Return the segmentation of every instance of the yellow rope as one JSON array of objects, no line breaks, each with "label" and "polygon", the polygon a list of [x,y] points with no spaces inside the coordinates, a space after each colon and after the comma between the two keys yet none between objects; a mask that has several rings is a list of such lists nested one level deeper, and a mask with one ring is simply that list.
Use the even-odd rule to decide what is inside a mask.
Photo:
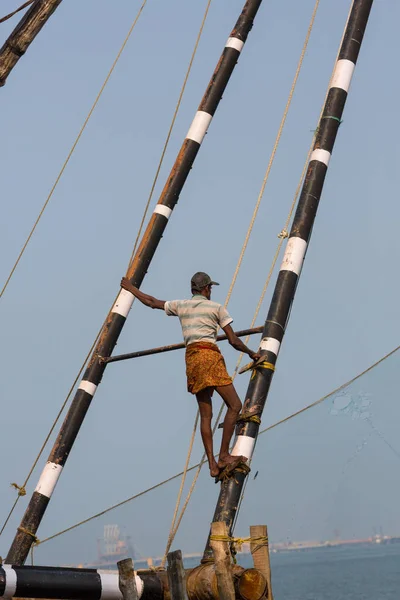
[{"label": "yellow rope", "polygon": [[210,535],[210,541],[219,541],[228,543],[235,546],[236,551],[240,552],[243,544],[248,543],[257,543],[258,547],[267,546],[268,544],[268,536],[244,537],[233,537],[226,535]]},{"label": "yellow rope", "polygon": [[16,529],[20,532],[28,535],[32,537],[34,541],[35,544],[40,544],[40,540],[36,537],[36,535],[27,529],[21,526],[20,526]]},{"label": "yellow rope", "polygon": [[[315,19],[320,0],[316,0],[307,32],[290,91],[266,171],[245,238],[225,301],[225,306],[227,306],[231,297],[243,260],[253,228],[254,224],[270,173],[281,137],[293,96]],[[170,530],[166,549],[161,564],[165,564],[166,558],[186,509],[189,502],[203,465],[205,461],[205,453],[203,455],[182,509],[175,528]],[[283,235],[280,241],[278,252],[275,255],[272,266],[269,273],[251,325],[253,327],[257,317],[276,263],[284,237]],[[284,230],[287,229],[296,202],[296,198],[292,204],[285,226]],[[213,430],[213,435],[217,428],[224,406],[222,403]],[[235,369],[233,379],[235,378],[241,362],[242,354],[240,354],[237,365]],[[249,339],[249,335],[244,343],[247,344]],[[198,412],[195,418],[198,419]]]},{"label": "yellow rope", "polygon": [[253,422],[259,424],[261,424],[261,419],[259,415],[249,414],[251,413],[241,413],[237,419],[236,423],[240,423]]},{"label": "yellow rope", "polygon": [[[294,413],[260,431],[259,436],[285,423],[322,403],[335,394],[339,392],[353,383],[364,375],[372,370],[400,350],[400,345],[382,357],[377,361],[349,380],[314,402]],[[176,479],[182,476],[182,471],[144,490],[85,519],[40,541],[40,545],[73,530],[114,510],[146,494],[151,492]],[[193,471],[199,467],[202,461],[188,468],[187,472]]]},{"label": "yellow rope", "polygon": [[90,119],[116,66],[125,48],[147,2],[147,0],[144,0],[136,16],[110,69],[86,118],[61,168],[42,208],[28,236],[0,293],[0,298],[1,298],[7,287],[23,255],[42,216],[71,158]]},{"label": "yellow rope", "polygon": [[25,496],[26,494],[26,490],[24,486],[20,486],[16,483],[11,483],[11,487],[14,487],[18,492],[18,496]]},{"label": "yellow rope", "polygon": [[236,554],[241,551],[244,543],[258,542],[257,548],[268,546],[268,536],[248,537],[243,538],[239,537],[233,537],[226,535],[210,535],[210,541],[217,541],[229,543],[229,547],[232,557],[234,563],[236,564]]}]

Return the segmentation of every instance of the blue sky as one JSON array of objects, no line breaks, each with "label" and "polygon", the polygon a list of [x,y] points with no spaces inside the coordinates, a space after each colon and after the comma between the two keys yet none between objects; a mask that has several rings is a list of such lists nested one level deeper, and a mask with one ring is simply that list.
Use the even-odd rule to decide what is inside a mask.
[{"label": "blue sky", "polygon": [[[5,514],[15,495],[8,482],[22,481],[118,289],[132,246],[206,2],[149,0],[138,25],[26,253],[1,302],[1,393],[4,411],[1,513]],[[400,328],[398,316],[398,173],[399,146],[395,132],[398,112],[397,29],[400,8],[394,1],[375,2],[326,181],[314,232],[263,420],[265,426],[316,400],[398,345]],[[254,27],[141,289],[164,299],[187,296],[192,272],[204,270],[222,284],[212,298],[223,303],[263,178],[315,1],[271,0],[262,4]],[[116,9],[102,0],[70,0],[62,4],[1,89],[3,215],[0,242],[0,278],[4,281],[140,5],[137,1],[120,0]],[[193,398],[186,393],[183,354],[178,353],[109,366],[38,533],[41,538],[182,469],[196,408]],[[245,259],[229,307],[238,330],[248,326],[257,302],[300,175],[327,86],[350,2],[322,0],[289,116]],[[242,7],[242,0],[214,0],[155,194],[155,203],[230,31]],[[180,341],[179,322],[135,304],[118,344],[117,353]],[[162,552],[174,501],[172,489],[131,509],[143,516],[136,530],[129,514],[122,517],[144,553]],[[343,464],[335,452],[343,425],[322,450],[317,440],[310,450],[302,441],[312,421],[302,424],[304,433],[295,449],[289,442],[289,429],[277,429],[287,467],[297,471],[292,453],[321,453],[321,463]],[[313,522],[306,501],[289,509],[283,502],[271,527],[276,539],[286,537],[287,522]],[[207,533],[187,528],[179,540],[186,551],[201,549]],[[258,449],[270,467],[278,469],[283,455],[261,440]],[[206,514],[211,518],[218,489],[204,476],[198,484],[207,492]],[[3,556],[27,503],[24,499],[2,540]],[[277,275],[273,276],[258,322],[262,325]],[[47,456],[47,450],[27,489],[30,497]],[[84,538],[90,555],[102,526]],[[223,346],[229,369],[233,371],[237,353]],[[370,513],[358,524],[357,535],[372,528]],[[322,519],[315,519],[315,536],[329,535]],[[290,536],[306,536],[303,528],[292,524]],[[236,381],[241,396],[246,392],[246,376]],[[140,524],[152,517],[150,538]],[[383,454],[381,469],[389,475],[391,467]],[[15,23],[1,25],[4,38]],[[342,536],[352,535],[350,517]],[[197,439],[194,456],[200,456],[202,446]],[[266,480],[258,491],[267,495]],[[16,5],[6,0],[4,12]],[[327,416],[321,411],[319,427]]]}]

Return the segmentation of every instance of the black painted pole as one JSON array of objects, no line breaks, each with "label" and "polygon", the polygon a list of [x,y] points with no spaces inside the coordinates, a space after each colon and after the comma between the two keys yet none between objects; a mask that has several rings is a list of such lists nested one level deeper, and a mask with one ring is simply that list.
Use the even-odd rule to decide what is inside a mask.
[{"label": "black painted pole", "polygon": [[[179,344],[168,345],[124,354],[112,356],[103,360],[107,363],[117,362],[151,355],[173,351],[186,348],[184,343],[177,343]],[[256,327],[235,332],[237,337],[243,337],[263,332],[263,327]],[[217,336],[217,341],[223,341],[227,340],[227,336],[225,334]]]},{"label": "black painted pole", "polygon": [[[260,346],[260,350],[265,356],[264,368],[257,369],[249,384],[243,409],[246,414],[261,415],[265,405],[283,336],[286,329],[302,266],[311,235],[326,174],[347,97],[350,84],[372,5],[373,0],[355,0],[346,29],[321,119],[318,125],[316,139],[282,263],[264,329]],[[217,505],[212,522],[224,521],[231,532],[246,474],[238,471],[228,480],[222,483]],[[237,425],[233,454],[251,458],[259,430],[259,422],[242,422]],[[208,540],[202,561],[212,560],[212,552]]]},{"label": "black painted pole", "polygon": [[[247,0],[236,24],[230,35],[169,176],[128,272],[127,276],[135,286],[140,287],[183,187],[208,128],[224,92],[238,59],[262,0]],[[60,431],[22,520],[7,556],[6,563],[23,564],[26,559],[61,472],[65,464],[106,367],[106,363],[103,359],[110,356],[116,344],[133,302],[133,295],[122,288],[108,316],[87,368]]]},{"label": "black painted pole", "polygon": [[25,53],[29,46],[54,12],[63,0],[36,0],[27,11],[0,49],[0,86],[4,86],[8,76],[18,61]]},{"label": "black painted pole", "polygon": [[[19,566],[1,565],[0,570],[0,597],[9,599],[13,597],[21,598],[85,600],[116,600],[122,597],[119,586],[119,578],[118,574],[86,568],[65,568],[46,566]],[[139,574],[135,573],[135,582],[139,600],[163,600],[165,597],[163,580],[166,578],[154,571],[144,571]]]},{"label": "black painted pole", "polygon": [[[0,599],[25,598],[59,600],[121,600],[120,579],[118,574],[109,571],[86,568],[72,568],[45,566],[30,566],[0,565]],[[138,600],[169,600],[176,597],[177,585],[170,587],[169,574],[164,570],[147,570],[130,571],[130,585],[136,588]],[[194,600],[205,598],[209,600],[218,600],[215,566],[210,564],[184,570],[179,574],[180,580],[177,584],[183,594],[187,591],[187,596]],[[237,600],[261,600],[265,598],[266,580],[263,574],[257,569],[245,569],[237,565],[231,565],[237,589]]]}]

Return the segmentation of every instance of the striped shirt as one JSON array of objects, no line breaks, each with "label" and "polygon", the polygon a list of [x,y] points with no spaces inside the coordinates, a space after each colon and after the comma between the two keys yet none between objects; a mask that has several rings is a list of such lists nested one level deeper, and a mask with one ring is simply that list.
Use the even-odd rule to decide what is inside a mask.
[{"label": "striped shirt", "polygon": [[190,299],[169,301],[165,302],[164,310],[168,316],[175,316],[179,317],[182,329],[184,340],[186,346],[196,342],[207,342],[215,344],[219,327],[223,328],[227,325],[233,322],[233,320],[227,311],[222,305],[207,299],[202,295],[195,295]]}]

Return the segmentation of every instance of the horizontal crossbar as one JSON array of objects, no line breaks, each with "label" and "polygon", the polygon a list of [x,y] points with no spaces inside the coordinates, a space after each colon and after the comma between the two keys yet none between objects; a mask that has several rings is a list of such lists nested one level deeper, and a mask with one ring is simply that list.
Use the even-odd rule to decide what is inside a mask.
[{"label": "horizontal crossbar", "polygon": [[[180,343],[178,344],[168,345],[130,353],[112,356],[111,357],[102,359],[106,363],[116,362],[125,360],[135,358],[157,354],[186,348],[184,343]],[[262,333],[264,327],[260,326],[255,328],[247,329],[235,332],[238,337],[244,337],[248,335],[253,335],[258,333]],[[227,339],[226,334],[217,336],[217,341],[223,341]]]}]

